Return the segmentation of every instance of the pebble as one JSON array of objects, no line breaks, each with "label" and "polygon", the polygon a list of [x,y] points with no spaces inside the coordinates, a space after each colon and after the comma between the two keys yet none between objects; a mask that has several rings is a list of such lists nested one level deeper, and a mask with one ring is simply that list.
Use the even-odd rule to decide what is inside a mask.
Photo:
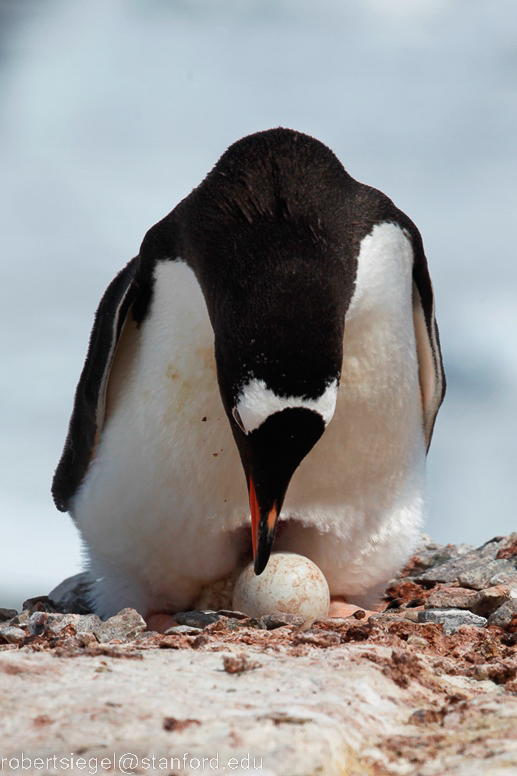
[{"label": "pebble", "polygon": [[459,587],[443,588],[431,594],[425,604],[425,609],[441,609],[448,608],[465,609],[481,616],[488,616],[504,603],[510,596],[510,589],[502,586],[495,586],[479,591]]},{"label": "pebble", "polygon": [[94,632],[98,629],[102,629],[103,623],[97,615],[93,614],[86,615],[50,613],[36,611],[30,617],[28,621],[28,630],[31,635],[39,635],[48,634],[54,636],[59,636],[66,627],[71,625],[76,633]]},{"label": "pebble", "polygon": [[451,583],[455,582],[460,574],[478,565],[478,560],[461,558],[463,559],[452,559],[435,567],[429,569],[423,573],[417,575],[414,578],[417,583],[435,582],[447,583]]},{"label": "pebble", "polygon": [[28,599],[22,603],[22,611],[28,611],[31,613],[35,611],[56,613],[61,610],[50,600],[49,596],[39,596]]},{"label": "pebble", "polygon": [[146,622],[136,610],[131,608],[125,608],[116,615],[103,622],[93,629],[94,634],[97,638],[99,642],[104,643],[117,639],[124,641],[129,641],[134,639],[146,629]]},{"label": "pebble", "polygon": [[[386,624],[392,622],[401,622],[401,615],[402,611],[407,612],[403,615],[407,619],[411,619],[408,614],[414,615],[419,613],[414,610],[399,610],[393,611],[389,610],[386,612],[375,613],[368,618],[368,622],[372,624],[376,624],[377,623],[382,624]],[[354,618],[349,618],[353,621]]]},{"label": "pebble", "polygon": [[31,613],[27,610],[22,610],[21,612],[11,619],[9,624],[16,626],[26,626],[30,617]]},{"label": "pebble", "polygon": [[234,619],[241,620],[249,619],[248,615],[242,612],[237,611],[230,609],[220,609],[215,613],[219,616],[223,616]]},{"label": "pebble", "polygon": [[327,631],[316,629],[312,629],[307,631],[296,633],[293,638],[293,644],[305,644],[322,647],[338,646],[341,642],[341,638],[339,634],[333,631]]},{"label": "pebble", "polygon": [[259,621],[263,628],[270,630],[285,626],[291,626],[302,627],[308,619],[302,615],[290,614],[284,613],[286,614],[271,614],[262,616]]},{"label": "pebble", "polygon": [[16,616],[18,615],[18,614],[17,610],[5,608],[0,608],[0,622],[4,622],[10,620]]},{"label": "pebble", "polygon": [[489,587],[478,592],[470,610],[476,614],[487,617],[501,607],[511,596],[511,588],[500,585]]},{"label": "pebble", "polygon": [[481,546],[459,554],[453,554],[449,560],[434,566],[421,573],[417,570],[417,575],[413,574],[414,580],[420,583],[433,582],[451,583],[458,581],[465,587],[474,587],[478,589],[490,585],[494,575],[503,573],[512,570],[515,574],[515,558],[498,558],[498,553],[509,554],[512,543],[508,541],[510,537],[495,537]]},{"label": "pebble", "polygon": [[509,587],[517,592],[517,570],[515,569],[510,570],[495,574],[490,581],[490,586],[499,585],[503,585]]},{"label": "pebble", "polygon": [[408,637],[407,642],[409,644],[418,647],[428,647],[429,643],[427,639],[421,636],[414,634],[412,634]]},{"label": "pebble", "polygon": [[478,594],[475,590],[458,587],[449,587],[440,589],[432,593],[425,603],[425,609],[442,608],[470,609],[474,602]]},{"label": "pebble", "polygon": [[175,626],[172,626],[165,631],[163,635],[199,635],[202,631],[202,629],[198,627],[194,627],[186,625],[179,625]]},{"label": "pebble", "polygon": [[182,625],[199,628],[201,629],[216,622],[221,619],[221,615],[214,612],[196,611],[189,611],[187,612],[179,612],[174,614],[175,621],[180,625]]},{"label": "pebble", "polygon": [[458,575],[457,579],[461,585],[478,590],[491,586],[491,580],[496,576],[515,573],[515,567],[511,561],[504,559],[494,559],[476,566]]},{"label": "pebble", "polygon": [[513,617],[517,616],[517,597],[511,597],[496,610],[496,611],[492,613],[488,619],[488,624],[503,627],[510,625]]},{"label": "pebble", "polygon": [[[517,617],[517,532],[506,537],[495,537],[477,549],[468,544],[454,545],[439,545],[423,534],[409,575],[392,581],[402,598],[392,604],[390,610],[370,617],[369,624],[387,624],[405,619],[415,623],[435,622],[443,624],[446,634],[453,633],[464,625],[482,627],[488,623],[512,631]],[[89,578],[85,572],[65,580],[47,595],[28,599],[19,614],[13,609],[0,608],[0,643],[20,644],[27,635],[60,637],[68,626],[86,643],[115,641],[122,642],[145,638],[146,623],[134,609],[126,609],[104,622],[90,612],[87,600]],[[204,628],[209,632],[234,630],[239,627],[272,630],[286,626],[298,628],[297,637],[303,635],[304,643],[330,647],[341,637],[334,631],[341,626],[350,626],[351,618],[329,620],[326,625],[335,630],[322,632],[311,627],[313,621],[296,614],[267,614],[255,620],[240,612],[225,608],[215,612],[207,608],[203,611],[180,612],[173,616],[178,624],[167,631],[168,635],[196,636],[196,641],[208,637],[200,634]],[[449,586],[427,591],[421,589],[432,587],[438,582]],[[421,593],[429,598],[424,602],[422,598],[409,599]],[[410,608],[417,605],[425,605],[424,611]],[[409,638],[420,639],[416,634]],[[406,588],[401,592],[400,584]]]},{"label": "pebble", "polygon": [[18,627],[8,624],[0,624],[0,642],[5,642],[13,644],[17,644],[23,641],[27,635],[24,630]]},{"label": "pebble", "polygon": [[487,623],[487,619],[471,612],[467,610],[455,609],[433,609],[418,612],[418,622],[425,623],[429,623],[443,624],[445,633],[448,635],[456,632],[464,625],[469,626],[484,627]]},{"label": "pebble", "polygon": [[517,557],[517,532],[514,532],[502,540],[500,544],[500,548],[497,555],[497,558],[506,558]]},{"label": "pebble", "polygon": [[433,542],[426,536],[422,536],[423,540],[416,549],[414,554],[419,559],[415,567],[423,570],[438,566],[453,558],[464,555],[475,548],[471,545],[467,544],[455,545],[440,545]]}]

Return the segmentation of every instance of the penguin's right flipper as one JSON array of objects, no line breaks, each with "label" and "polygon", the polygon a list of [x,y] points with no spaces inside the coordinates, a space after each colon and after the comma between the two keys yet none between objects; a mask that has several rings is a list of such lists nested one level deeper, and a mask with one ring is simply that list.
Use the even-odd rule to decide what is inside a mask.
[{"label": "penguin's right flipper", "polygon": [[427,451],[430,445],[436,416],[444,398],[446,387],[446,381],[438,329],[435,317],[433,290],[425,258],[422,250],[419,261],[415,263],[413,275],[413,316],[415,332],[424,425]]},{"label": "penguin's right flipper", "polygon": [[62,511],[68,511],[71,500],[84,477],[94,453],[95,445],[103,425],[107,385],[116,348],[127,314],[141,290],[136,280],[139,257],[131,260],[111,282],[102,298],[96,313],[85,363],[77,386],[73,408],[64,449],[53,479],[52,492],[57,508]]}]

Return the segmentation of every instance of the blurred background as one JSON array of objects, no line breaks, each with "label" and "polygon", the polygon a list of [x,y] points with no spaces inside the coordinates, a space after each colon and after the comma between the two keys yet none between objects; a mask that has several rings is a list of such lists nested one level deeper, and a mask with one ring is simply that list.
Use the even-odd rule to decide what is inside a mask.
[{"label": "blurred background", "polygon": [[431,270],[448,380],[448,396],[438,419],[429,459],[429,514],[426,531],[441,542],[478,544],[517,528],[517,263],[516,259],[517,17],[514,0],[360,0],[30,0],[0,0],[0,293],[1,297],[0,470],[0,606],[19,606],[24,598],[44,593],[80,567],[80,545],[70,518],[54,509],[49,486],[61,451],[95,309],[110,279],[137,252],[144,233],[197,185],[230,143],[247,133],[280,125],[308,132],[330,146],[354,178],[383,190],[416,222],[422,233]]}]

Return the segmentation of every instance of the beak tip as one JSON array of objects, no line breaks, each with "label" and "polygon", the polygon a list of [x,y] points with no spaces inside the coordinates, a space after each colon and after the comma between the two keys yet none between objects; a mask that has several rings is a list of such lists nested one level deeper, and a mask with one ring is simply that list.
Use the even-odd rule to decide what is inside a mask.
[{"label": "beak tip", "polygon": [[257,555],[254,559],[254,572],[256,576],[261,575],[266,568],[269,557],[264,562],[264,558]]}]

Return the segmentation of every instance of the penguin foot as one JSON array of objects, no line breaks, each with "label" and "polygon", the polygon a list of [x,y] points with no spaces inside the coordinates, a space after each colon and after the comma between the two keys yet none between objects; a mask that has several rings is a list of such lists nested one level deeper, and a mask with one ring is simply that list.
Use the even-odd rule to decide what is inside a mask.
[{"label": "penguin foot", "polygon": [[[383,611],[386,605],[382,602],[373,610],[366,609],[346,602],[346,599],[342,596],[331,596],[328,618],[341,618],[355,616],[359,619],[367,619],[374,614],[376,614]],[[359,616],[360,612],[364,612],[364,616]]]},{"label": "penguin foot", "polygon": [[169,628],[179,625],[178,624],[172,615],[164,612],[150,612],[145,618],[148,631],[153,631],[164,634]]}]

